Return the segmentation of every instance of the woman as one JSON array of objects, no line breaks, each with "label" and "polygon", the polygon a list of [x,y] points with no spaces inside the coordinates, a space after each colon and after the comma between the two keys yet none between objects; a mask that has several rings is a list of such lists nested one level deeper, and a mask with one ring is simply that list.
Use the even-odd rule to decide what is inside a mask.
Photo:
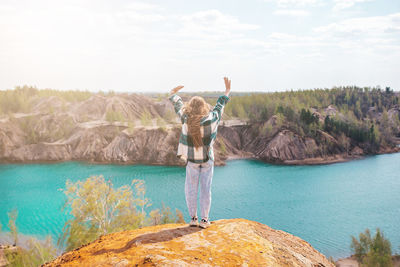
[{"label": "woman", "polygon": [[[211,187],[214,165],[214,161],[213,144],[215,140],[218,126],[222,116],[225,104],[229,101],[229,97],[231,81],[226,77],[224,77],[225,85],[226,89],[224,94],[218,98],[216,106],[211,111],[208,105],[202,97],[196,96],[192,97],[189,102],[184,104],[181,98],[176,93],[185,86],[178,86],[171,90],[169,99],[173,103],[175,111],[180,117],[182,124],[182,129],[179,141],[177,156],[182,158],[187,161],[186,168],[185,195],[190,217],[191,217],[190,226],[199,226],[202,228],[206,228],[210,225],[209,214],[211,203]],[[199,179],[200,181],[200,195],[201,221],[198,223],[197,210],[197,198]]]}]

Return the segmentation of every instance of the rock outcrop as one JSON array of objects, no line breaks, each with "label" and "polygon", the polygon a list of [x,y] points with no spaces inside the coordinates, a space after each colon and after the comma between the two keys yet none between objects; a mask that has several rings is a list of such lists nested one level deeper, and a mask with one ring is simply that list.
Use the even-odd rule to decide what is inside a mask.
[{"label": "rock outcrop", "polygon": [[182,224],[172,224],[147,227],[140,229],[115,233],[103,236],[96,240],[75,250],[65,253],[53,261],[42,266],[272,266],[306,266],[310,267],[335,266],[304,240],[285,232],[273,229],[260,223],[243,219],[229,219],[214,221],[208,229],[202,229]]}]

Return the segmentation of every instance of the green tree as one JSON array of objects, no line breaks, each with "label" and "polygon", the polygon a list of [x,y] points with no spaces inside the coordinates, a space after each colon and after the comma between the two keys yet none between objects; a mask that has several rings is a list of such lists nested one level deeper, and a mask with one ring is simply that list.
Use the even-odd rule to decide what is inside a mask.
[{"label": "green tree", "polygon": [[133,180],[132,183],[136,189],[135,193],[130,186],[125,185],[118,188],[114,189],[110,180],[106,181],[103,176],[93,176],[83,181],[77,181],[75,184],[68,180],[64,192],[67,198],[64,208],[70,207],[72,218],[65,223],[62,235],[58,241],[59,245],[66,245],[67,250],[73,249],[81,245],[95,240],[98,236],[117,231],[133,229],[140,227],[144,224],[145,214],[144,209],[148,203],[148,199],[144,198],[145,191],[144,184],[138,180]]},{"label": "green tree", "polygon": [[186,223],[184,219],[183,213],[178,209],[175,209],[176,215],[177,218],[176,223],[181,223],[185,224]]},{"label": "green tree", "polygon": [[156,210],[152,210],[149,214],[149,224],[152,225],[157,225],[161,224],[161,217],[160,210],[158,209],[154,209]]},{"label": "green tree", "polygon": [[358,262],[363,266],[372,267],[389,267],[393,266],[391,258],[391,245],[389,240],[385,238],[383,232],[378,228],[377,228],[375,236],[371,236],[369,229],[366,229],[364,233],[359,233],[359,241],[356,237],[352,236],[352,241],[350,246],[356,257]]},{"label": "green tree", "polygon": [[152,117],[151,113],[147,110],[143,111],[140,117],[141,124],[144,126],[151,126],[152,124]]},{"label": "green tree", "polygon": [[232,112],[233,116],[237,117],[241,119],[245,119],[247,118],[247,114],[242,104],[240,103],[239,105],[235,106],[232,107]]},{"label": "green tree", "polygon": [[161,212],[156,210],[150,212],[150,217],[146,217],[146,208],[151,205],[149,201],[145,196],[146,188],[143,180],[133,180],[131,184],[114,189],[110,180],[106,181],[103,176],[92,176],[83,181],[72,182],[67,179],[66,187],[63,191],[67,198],[64,207],[69,209],[72,216],[64,225],[63,232],[58,241],[59,246],[65,246],[67,251],[94,240],[101,235],[124,230],[130,230],[149,225],[177,222],[184,222],[182,213],[176,209],[176,217],[171,211],[171,209],[163,204]]},{"label": "green tree", "polygon": [[219,141],[221,154],[224,155],[226,155],[227,154],[225,142],[224,142],[223,138],[220,138]]},{"label": "green tree", "polygon": [[124,115],[121,112],[112,110],[111,109],[106,112],[106,120],[110,122],[120,121],[121,122],[125,121]]},{"label": "green tree", "polygon": [[24,248],[19,247],[16,249],[9,249],[5,251],[5,254],[10,266],[36,267],[41,265],[52,260],[57,256],[56,249],[53,244],[52,240],[49,235],[44,241],[40,241],[34,238],[31,238],[26,241]]},{"label": "green tree", "polygon": [[161,213],[159,209],[153,210],[150,213],[150,218],[149,224],[151,225],[155,225],[171,223],[185,223],[185,221],[182,213],[180,210],[176,209],[176,215],[173,214],[170,208],[165,206],[162,202],[162,206]]},{"label": "green tree", "polygon": [[[14,209],[8,213],[9,221],[8,226],[10,229],[10,233],[13,238],[14,246],[4,250],[9,266],[22,266],[27,267],[34,266],[38,266],[55,258],[56,256],[56,249],[53,244],[51,236],[47,236],[46,240],[40,241],[32,237],[27,240],[24,244],[24,248],[20,247],[16,247],[18,240],[18,230],[16,225],[16,221],[18,216],[18,209]],[[1,231],[1,223],[0,225],[0,233]]]},{"label": "green tree", "polygon": [[13,209],[10,213],[9,211],[8,214],[9,219],[8,226],[10,230],[10,233],[13,239],[13,245],[16,246],[18,239],[18,230],[16,225],[16,221],[18,216],[18,211],[17,209]]},{"label": "green tree", "polygon": [[176,217],[175,219],[174,215],[171,210],[170,207],[166,207],[164,203],[162,203],[162,207],[161,214],[162,215],[161,220],[161,224],[165,224],[172,223],[176,222]]},{"label": "green tree", "polygon": [[133,134],[135,130],[135,125],[133,121],[128,121],[128,125],[127,130],[129,134]]},{"label": "green tree", "polygon": [[346,137],[344,133],[341,133],[337,139],[339,144],[345,149],[347,154],[349,153],[349,149],[351,144],[349,138]]},{"label": "green tree", "polygon": [[164,121],[161,117],[158,116],[156,119],[156,125],[160,127],[165,127],[166,125],[165,119]]}]

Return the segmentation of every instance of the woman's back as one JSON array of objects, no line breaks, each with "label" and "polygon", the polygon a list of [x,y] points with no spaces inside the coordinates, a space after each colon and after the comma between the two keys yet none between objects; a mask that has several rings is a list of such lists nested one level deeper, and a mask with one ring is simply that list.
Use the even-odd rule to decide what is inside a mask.
[{"label": "woman's back", "polygon": [[[182,124],[182,128],[179,142],[177,156],[195,163],[200,163],[208,161],[209,159],[214,160],[213,144],[216,138],[218,126],[222,116],[225,104],[229,101],[229,97],[225,95],[219,97],[215,106],[212,110],[207,113],[198,113],[200,109],[196,109],[191,107],[192,98],[186,106],[178,95],[174,94],[169,98],[174,106],[176,113],[180,116]],[[204,104],[208,106],[204,100]],[[194,97],[197,99],[201,97]],[[201,109],[205,110],[202,106]]]}]

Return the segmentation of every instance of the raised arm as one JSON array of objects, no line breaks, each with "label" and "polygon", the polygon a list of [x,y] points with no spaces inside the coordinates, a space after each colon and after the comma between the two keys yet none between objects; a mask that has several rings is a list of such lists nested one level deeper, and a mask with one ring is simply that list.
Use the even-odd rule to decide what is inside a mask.
[{"label": "raised arm", "polygon": [[231,88],[231,80],[230,80],[226,77],[224,77],[225,88],[226,88],[225,92],[225,96],[229,97],[230,92]]},{"label": "raised arm", "polygon": [[181,98],[176,93],[184,87],[185,86],[177,86],[171,90],[169,95],[169,99],[172,103],[174,105],[174,109],[180,118],[183,124],[183,102]]},{"label": "raised arm", "polygon": [[222,116],[224,107],[227,102],[228,104],[231,85],[231,81],[226,77],[224,77],[225,87],[225,94],[219,97],[215,106],[213,110],[213,121],[215,121],[219,122]]}]

